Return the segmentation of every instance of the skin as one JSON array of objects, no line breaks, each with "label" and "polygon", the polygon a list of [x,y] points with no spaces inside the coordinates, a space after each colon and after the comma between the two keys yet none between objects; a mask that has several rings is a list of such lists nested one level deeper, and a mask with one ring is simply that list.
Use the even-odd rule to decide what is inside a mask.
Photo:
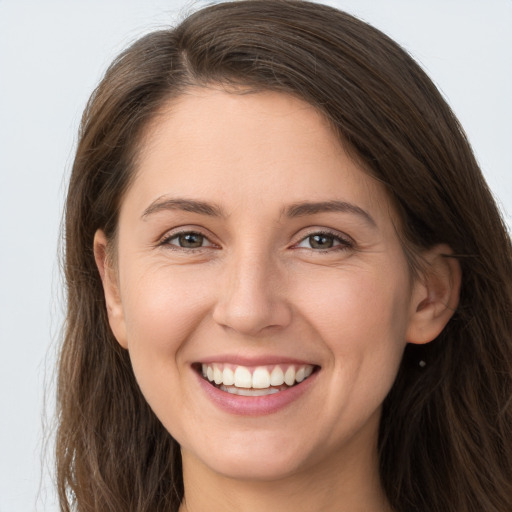
[{"label": "skin", "polygon": [[[441,245],[424,254],[429,269],[420,280],[412,277],[395,227],[399,224],[384,187],[350,159],[321,115],[312,106],[292,97],[270,92],[241,95],[212,87],[193,89],[163,108],[145,132],[135,180],[121,204],[115,265],[108,266],[107,241],[101,230],[95,236],[95,256],[103,279],[111,328],[120,344],[128,350],[139,385],[154,412],[182,447],[185,489],[184,511],[336,510],[374,512],[389,510],[378,478],[377,437],[381,405],[394,380],[406,342],[426,343],[442,330],[457,303],[459,275],[457,263],[440,255],[450,250]],[[307,391],[287,406],[271,414],[246,416],[228,413],[214,404],[202,389],[192,364],[213,358],[221,363],[226,354],[250,358],[296,359],[316,365],[317,372]],[[289,207],[306,202],[347,202],[346,211],[311,211],[291,216]],[[191,204],[171,202],[184,199],[214,204],[218,212],[187,211]],[[199,248],[180,247],[179,233],[195,232]],[[325,236],[323,248],[314,245],[318,232]]]}]

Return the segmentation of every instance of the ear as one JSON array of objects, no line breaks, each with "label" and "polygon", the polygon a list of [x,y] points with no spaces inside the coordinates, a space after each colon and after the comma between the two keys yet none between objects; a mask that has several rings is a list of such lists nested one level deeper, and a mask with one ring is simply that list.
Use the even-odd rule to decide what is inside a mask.
[{"label": "ear", "polygon": [[94,255],[97,267],[102,281],[106,304],[109,323],[114,335],[118,342],[123,348],[127,349],[126,333],[123,308],[121,300],[116,272],[109,257],[107,247],[108,242],[105,233],[101,230],[97,230],[94,237]]},{"label": "ear", "polygon": [[461,270],[458,260],[452,257],[453,252],[450,247],[443,243],[434,247],[422,255],[424,264],[421,275],[417,279],[413,288],[411,307],[411,315],[406,338],[407,342],[415,344],[425,344],[436,338],[444,328],[452,316],[458,306],[461,282]]}]

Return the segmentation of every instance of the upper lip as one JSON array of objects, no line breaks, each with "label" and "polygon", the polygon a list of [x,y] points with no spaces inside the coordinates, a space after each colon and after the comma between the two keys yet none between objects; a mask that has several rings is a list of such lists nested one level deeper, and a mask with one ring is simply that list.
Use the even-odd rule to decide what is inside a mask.
[{"label": "upper lip", "polygon": [[220,355],[210,356],[197,360],[196,363],[206,364],[221,363],[225,363],[240,366],[252,367],[255,366],[282,365],[290,364],[299,365],[310,365],[319,366],[318,364],[310,360],[299,359],[291,357],[274,355],[250,357],[237,354],[226,354]]}]

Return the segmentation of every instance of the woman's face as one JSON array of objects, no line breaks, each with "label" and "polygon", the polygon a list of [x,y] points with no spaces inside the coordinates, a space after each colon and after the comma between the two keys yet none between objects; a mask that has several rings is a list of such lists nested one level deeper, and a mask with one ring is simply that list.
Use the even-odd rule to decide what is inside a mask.
[{"label": "woman's face", "polygon": [[395,229],[393,210],[383,187],[349,158],[324,120],[313,107],[297,99],[276,93],[233,94],[221,90],[196,88],[174,101],[158,115],[146,133],[134,182],[125,197],[120,211],[116,270],[105,277],[110,319],[117,340],[128,349],[139,386],[158,418],[181,445],[185,464],[189,460],[217,473],[238,478],[275,479],[312,468],[375,456],[381,404],[394,381],[416,307],[411,300],[415,287]]}]

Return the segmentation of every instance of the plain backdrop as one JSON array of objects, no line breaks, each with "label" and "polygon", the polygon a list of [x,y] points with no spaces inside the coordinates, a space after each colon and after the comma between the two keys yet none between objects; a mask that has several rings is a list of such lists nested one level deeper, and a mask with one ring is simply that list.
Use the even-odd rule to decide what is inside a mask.
[{"label": "plain backdrop", "polygon": [[[0,512],[54,511],[58,510],[52,484],[52,417],[54,402],[54,368],[64,305],[58,259],[59,228],[66,184],[72,162],[78,123],[87,99],[113,57],[137,37],[151,30],[167,26],[206,3],[156,0],[118,0],[58,1],[0,0],[0,391]],[[512,224],[512,0],[340,0],[327,2],[369,21],[399,42],[423,65],[445,96],[464,126],[483,170],[505,214],[508,225]]]}]

